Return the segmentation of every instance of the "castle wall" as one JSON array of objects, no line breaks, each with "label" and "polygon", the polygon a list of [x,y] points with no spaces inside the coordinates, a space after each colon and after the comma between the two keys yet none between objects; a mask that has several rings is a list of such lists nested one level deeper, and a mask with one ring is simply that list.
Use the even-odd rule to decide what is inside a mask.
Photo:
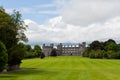
[{"label": "castle wall", "polygon": [[45,44],[43,44],[42,51],[45,55],[46,56],[50,56],[51,53],[53,49],[53,44],[52,44],[49,46],[45,46]]},{"label": "castle wall", "polygon": [[[83,52],[85,48],[86,44],[85,43],[79,44],[77,45],[79,46],[75,45],[70,45],[72,46],[66,45],[68,46],[64,45],[64,47],[61,42],[58,46],[57,44],[57,50],[56,48],[57,54],[58,56],[62,56],[60,55],[65,56],[78,56],[82,55]],[[52,51],[54,46],[53,45],[53,44],[49,46],[45,46],[45,43],[43,46],[43,52],[45,55],[46,56],[50,56],[51,51]]]}]

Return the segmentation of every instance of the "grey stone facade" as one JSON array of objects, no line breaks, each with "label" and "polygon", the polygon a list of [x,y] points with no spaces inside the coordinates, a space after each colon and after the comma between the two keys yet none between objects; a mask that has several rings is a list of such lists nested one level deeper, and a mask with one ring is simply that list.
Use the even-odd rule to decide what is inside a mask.
[{"label": "grey stone facade", "polygon": [[[62,43],[58,44],[56,49],[58,57],[59,56],[73,56],[71,55],[75,56],[79,56],[82,55],[83,52],[85,48],[86,44],[84,41],[82,44],[72,45],[63,45]],[[54,44],[50,44],[50,46],[47,46],[44,44],[43,43],[42,50],[45,55],[46,56],[50,56],[50,54],[54,47]]]}]

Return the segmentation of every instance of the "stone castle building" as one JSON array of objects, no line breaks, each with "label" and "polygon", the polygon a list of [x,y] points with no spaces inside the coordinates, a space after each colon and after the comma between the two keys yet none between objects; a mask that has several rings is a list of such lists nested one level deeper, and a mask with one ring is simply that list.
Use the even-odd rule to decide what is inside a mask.
[{"label": "stone castle building", "polygon": [[[79,56],[82,55],[83,52],[86,46],[86,44],[84,41],[82,44],[72,45],[64,45],[61,43],[57,45],[57,48],[55,48],[58,56],[73,56],[71,55],[75,56]],[[54,44],[49,44],[51,45],[47,46],[44,44],[43,43],[42,50],[45,55],[46,56],[50,56],[51,52],[54,48]]]}]

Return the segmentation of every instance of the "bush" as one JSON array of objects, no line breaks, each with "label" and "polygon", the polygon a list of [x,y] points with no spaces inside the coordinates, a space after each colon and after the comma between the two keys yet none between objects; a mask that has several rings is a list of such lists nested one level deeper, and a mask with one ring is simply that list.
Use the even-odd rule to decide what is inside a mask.
[{"label": "bush", "polygon": [[55,56],[53,57],[57,56],[57,54],[56,49],[54,49],[51,51],[51,55],[49,56]]},{"label": "bush", "polygon": [[40,46],[39,45],[35,45],[33,51],[34,49],[34,53],[35,57],[39,57],[41,54],[42,50]]},{"label": "bush", "polygon": [[24,58],[33,58],[34,56],[34,52],[30,51],[28,51],[30,52],[26,51]]},{"label": "bush", "polygon": [[90,47],[89,47],[85,48],[85,49],[82,55],[84,57],[89,57],[90,49]]},{"label": "bush", "polygon": [[113,59],[120,59],[120,50],[119,52],[115,52],[111,54],[110,58]]},{"label": "bush", "polygon": [[89,57],[92,58],[103,58],[103,55],[104,51],[100,50],[94,50],[90,52]]},{"label": "bush", "polygon": [[42,52],[40,56],[41,59],[45,58],[45,54]]},{"label": "bush", "polygon": [[24,57],[25,53],[26,53],[24,48],[23,48],[19,45],[17,45],[13,47],[9,50],[9,54],[7,55],[9,55],[8,60],[8,64],[9,66],[18,65],[22,62],[21,61]]},{"label": "bush", "polygon": [[0,72],[7,68],[8,55],[6,52],[7,52],[5,45],[0,41]]},{"label": "bush", "polygon": [[89,57],[92,58],[96,58],[95,55],[96,54],[92,51],[91,53],[90,51]]},{"label": "bush", "polygon": [[35,45],[33,49],[32,49],[30,45],[25,45],[25,47],[26,53],[24,58],[31,58],[40,57],[42,50],[40,46],[39,45]]},{"label": "bush", "polygon": [[103,58],[109,59],[110,58],[108,53],[104,51],[103,54]]}]

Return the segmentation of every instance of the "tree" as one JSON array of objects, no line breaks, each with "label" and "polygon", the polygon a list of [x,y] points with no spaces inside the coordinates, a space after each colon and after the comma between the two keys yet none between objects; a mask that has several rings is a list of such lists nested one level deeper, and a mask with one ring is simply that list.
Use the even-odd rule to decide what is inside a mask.
[{"label": "tree", "polygon": [[4,44],[0,41],[0,72],[7,68],[6,65],[7,67],[8,56],[6,48]]},{"label": "tree", "polygon": [[89,57],[89,54],[91,50],[90,51],[90,47],[86,47],[82,55],[84,57]]},{"label": "tree", "polygon": [[6,13],[2,11],[0,13],[0,40],[5,44],[6,48],[6,49],[10,49],[12,45],[13,47],[16,43],[17,44],[16,34],[17,36],[17,34],[14,29],[14,23],[13,25],[11,16]]},{"label": "tree", "polygon": [[51,52],[50,56],[57,56],[56,48],[55,50],[54,48]]},{"label": "tree", "polygon": [[[8,56],[9,57],[8,60],[8,65],[16,64],[16,62],[14,63],[14,61],[22,62],[18,60],[22,60],[21,59],[15,60],[18,58],[13,57],[13,53],[15,55],[17,55],[18,51],[17,53],[17,49],[18,47],[14,47],[19,45],[17,44],[21,41],[27,42],[28,40],[25,35],[24,32],[25,31],[27,27],[24,23],[21,18],[21,14],[17,11],[14,10],[13,14],[11,15],[7,14],[4,10],[0,10],[0,39],[5,45],[7,50]],[[13,60],[12,64],[11,64],[11,60]],[[21,51],[20,48],[19,46],[19,50]],[[20,56],[19,54],[18,57]]]},{"label": "tree", "polygon": [[115,43],[116,45],[116,42],[112,39],[110,39],[104,42],[105,44],[106,45],[110,43]]},{"label": "tree", "polygon": [[93,50],[100,50],[102,48],[102,44],[98,41],[93,41],[90,45],[90,49]]},{"label": "tree", "polygon": [[104,51],[100,50],[92,50],[89,55],[90,58],[103,58],[103,55]]},{"label": "tree", "polygon": [[41,47],[39,45],[35,45],[33,51],[34,49],[34,53],[35,57],[39,57],[42,51]]},{"label": "tree", "polygon": [[116,52],[120,50],[120,46],[117,44],[112,42],[110,43],[108,45],[107,44],[105,48],[108,52],[110,50]]},{"label": "tree", "polygon": [[14,10],[12,16],[11,14],[12,22],[15,26],[15,28],[14,28],[17,33],[16,38],[18,38],[18,42],[21,41],[27,42],[28,40],[25,34],[24,33],[25,29],[26,31],[27,25],[26,26],[23,20],[22,22],[21,15],[19,12],[19,11]]},{"label": "tree", "polygon": [[32,50],[31,45],[25,45],[26,51],[31,52]]}]

